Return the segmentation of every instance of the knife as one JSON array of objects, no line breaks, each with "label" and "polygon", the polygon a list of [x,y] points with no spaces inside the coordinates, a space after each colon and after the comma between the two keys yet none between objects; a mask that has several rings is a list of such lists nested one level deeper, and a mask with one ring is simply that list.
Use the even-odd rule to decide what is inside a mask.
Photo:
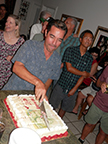
[{"label": "knife", "polygon": [[49,123],[49,121],[48,121],[46,112],[44,104],[44,99],[39,105],[41,112],[42,115],[45,123],[48,129],[50,130]]}]

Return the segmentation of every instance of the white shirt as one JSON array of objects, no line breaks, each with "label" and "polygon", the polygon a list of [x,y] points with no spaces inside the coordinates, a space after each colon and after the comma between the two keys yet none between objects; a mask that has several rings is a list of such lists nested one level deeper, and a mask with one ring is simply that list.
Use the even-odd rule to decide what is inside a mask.
[{"label": "white shirt", "polygon": [[31,28],[30,37],[30,41],[32,39],[35,34],[40,33],[41,33],[42,27],[42,25],[40,24],[34,24]]}]

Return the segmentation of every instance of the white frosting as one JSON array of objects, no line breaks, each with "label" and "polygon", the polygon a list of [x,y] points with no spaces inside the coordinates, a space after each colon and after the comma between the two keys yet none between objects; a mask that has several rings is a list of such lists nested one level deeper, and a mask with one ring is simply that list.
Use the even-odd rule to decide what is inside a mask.
[{"label": "white frosting", "polygon": [[41,138],[45,136],[48,137],[48,136],[52,136],[56,134],[60,134],[66,132],[68,128],[61,118],[58,115],[53,109],[53,108],[45,99],[44,102],[46,111],[48,118],[49,123],[50,131],[49,130],[46,126],[44,121],[41,117],[41,112],[38,106],[39,104],[39,102],[35,99],[35,95],[22,95],[22,94],[18,96],[16,93],[15,95],[11,95],[7,96],[7,97],[6,101],[9,107],[11,112],[13,113],[14,117],[17,122],[17,125],[20,127],[26,127],[30,128],[34,130],[38,133]]}]

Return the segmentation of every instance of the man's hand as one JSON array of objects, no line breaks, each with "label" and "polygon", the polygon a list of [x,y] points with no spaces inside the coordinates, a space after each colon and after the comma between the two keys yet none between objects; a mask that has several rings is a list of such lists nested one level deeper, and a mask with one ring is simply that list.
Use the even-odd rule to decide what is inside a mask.
[{"label": "man's hand", "polygon": [[45,97],[45,99],[46,99],[45,95],[46,97],[46,90],[45,85],[41,80],[36,83],[35,91],[35,95],[36,99],[40,101],[41,103]]},{"label": "man's hand", "polygon": [[107,85],[104,81],[101,85],[101,90],[103,94],[106,90],[107,86]]},{"label": "man's hand", "polygon": [[89,73],[85,71],[84,70],[82,75],[85,79],[86,78],[90,77],[90,73]]},{"label": "man's hand", "polygon": [[48,98],[45,94],[45,100],[48,101],[49,104]]},{"label": "man's hand", "polygon": [[78,34],[74,34],[73,37],[78,37]]},{"label": "man's hand", "polygon": [[69,97],[73,95],[75,94],[73,93],[75,93],[77,89],[74,87],[69,91],[68,96]]},{"label": "man's hand", "polygon": [[97,81],[97,79],[93,76],[91,76],[90,78],[95,84]]}]

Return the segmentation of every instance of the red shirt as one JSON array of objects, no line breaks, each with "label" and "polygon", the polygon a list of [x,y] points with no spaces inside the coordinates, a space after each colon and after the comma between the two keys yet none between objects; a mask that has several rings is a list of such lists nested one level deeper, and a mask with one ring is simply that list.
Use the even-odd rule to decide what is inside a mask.
[{"label": "red shirt", "polygon": [[[89,86],[92,80],[90,78],[86,78],[83,80],[83,84],[84,83],[88,86]],[[95,63],[97,63],[97,60],[93,60],[92,65]]]}]

